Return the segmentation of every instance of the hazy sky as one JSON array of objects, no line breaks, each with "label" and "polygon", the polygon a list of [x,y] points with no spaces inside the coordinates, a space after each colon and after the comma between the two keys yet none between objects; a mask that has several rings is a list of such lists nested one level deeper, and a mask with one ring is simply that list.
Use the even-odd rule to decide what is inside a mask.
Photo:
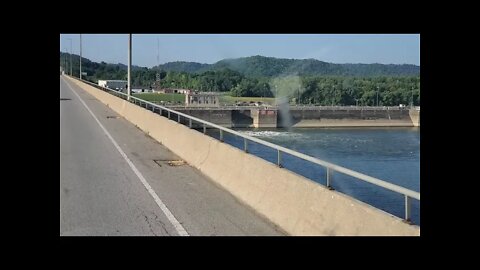
[{"label": "hazy sky", "polygon": [[[147,67],[174,61],[190,61],[210,64],[226,58],[234,58],[258,55],[281,58],[305,59],[310,58],[333,63],[371,63],[394,64],[411,64],[420,65],[420,34],[414,34],[307,34],[132,34],[132,64]],[[128,34],[82,34],[82,56],[96,62],[119,63],[127,64],[128,51]],[[72,44],[73,54],[79,54],[79,34],[60,34],[60,50],[69,52]]]}]

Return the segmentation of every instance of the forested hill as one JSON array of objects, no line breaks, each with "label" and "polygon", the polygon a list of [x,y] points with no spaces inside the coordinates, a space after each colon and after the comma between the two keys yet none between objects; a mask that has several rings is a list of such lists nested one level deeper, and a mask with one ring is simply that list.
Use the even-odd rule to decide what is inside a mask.
[{"label": "forested hill", "polygon": [[[208,64],[204,64],[193,62],[175,61],[177,62],[169,62],[162,65],[160,65],[160,69],[166,71],[184,72],[191,73],[195,73],[201,71],[209,70],[210,65]],[[158,69],[157,65],[154,69]]]},{"label": "forested hill", "polygon": [[[285,75],[316,76],[352,76],[365,77],[388,76],[420,76],[420,67],[415,65],[406,64],[400,65],[388,64],[336,64],[324,62],[313,59],[286,59],[258,56],[249,57],[230,59],[225,59],[212,64],[204,64],[193,62],[178,61],[165,63],[159,66],[161,70],[168,72],[169,71],[193,73],[202,73],[206,71],[220,71],[226,68],[238,72],[247,77],[273,77]],[[114,73],[127,70],[127,66],[123,64],[108,64],[104,62],[99,63],[93,62],[86,58],[82,58],[82,63],[84,66],[84,71],[90,74],[105,71],[107,73]],[[78,69],[79,55],[72,55],[73,65],[74,70]],[[69,54],[60,52],[60,59],[66,58],[69,63]],[[132,70],[149,70],[145,67],[132,66]],[[157,66],[151,69],[157,69]]]},{"label": "forested hill", "polygon": [[[396,106],[400,104],[420,105],[420,74],[408,75],[408,65],[367,65],[357,64],[349,65],[331,64],[315,60],[294,60],[259,57],[250,57],[235,59],[223,60],[211,65],[185,62],[169,63],[161,66],[161,71],[152,68],[133,66],[131,75],[132,87],[150,87],[191,89],[209,92],[229,92],[231,96],[257,97],[287,96],[299,104],[342,105],[373,105]],[[82,72],[87,73],[82,78],[96,83],[101,79],[127,79],[127,66],[122,64],[109,64],[104,62],[98,63],[82,58]],[[72,55],[72,70],[74,76],[79,77],[79,55]],[[60,53],[60,66],[67,66],[67,72],[70,71],[70,54]],[[323,70],[324,74],[312,75],[314,70]],[[154,85],[158,74],[160,80],[158,85]],[[354,76],[345,76],[345,74],[358,74]]]},{"label": "forested hill", "polygon": [[170,62],[159,66],[161,70],[194,73],[201,73],[207,71],[217,71],[226,68],[239,72],[248,77],[271,77],[283,75],[297,74],[303,76],[363,76],[416,76],[420,75],[420,67],[415,65],[405,64],[401,65],[389,64],[337,64],[329,63],[313,59],[285,59],[270,57],[256,56],[248,57],[230,59],[225,59],[212,64],[202,64],[194,62]]}]

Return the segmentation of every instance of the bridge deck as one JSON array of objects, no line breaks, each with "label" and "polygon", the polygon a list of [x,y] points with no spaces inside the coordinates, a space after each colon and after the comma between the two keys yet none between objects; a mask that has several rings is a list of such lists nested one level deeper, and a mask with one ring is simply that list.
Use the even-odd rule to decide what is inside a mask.
[{"label": "bridge deck", "polygon": [[64,78],[60,81],[60,235],[177,235],[177,231],[115,146],[72,90],[78,94],[105,128],[177,220],[185,229],[189,235],[282,235],[274,225],[261,217],[248,207],[240,203],[226,191],[218,187],[197,170],[187,165],[173,166],[168,165],[168,160],[178,160],[178,157],[93,97],[73,84],[67,84]]}]

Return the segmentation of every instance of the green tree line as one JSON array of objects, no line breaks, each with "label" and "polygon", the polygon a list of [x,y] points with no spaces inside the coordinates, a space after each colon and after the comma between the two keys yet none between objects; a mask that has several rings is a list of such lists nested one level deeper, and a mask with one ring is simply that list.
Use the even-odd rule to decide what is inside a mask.
[{"label": "green tree line", "polygon": [[[154,87],[157,71],[160,76],[160,88],[176,88],[191,89],[206,92],[225,92],[237,97],[263,97],[286,96],[293,102],[303,104],[334,105],[357,105],[372,106],[376,105],[385,106],[395,106],[401,104],[409,104],[420,105],[420,76],[331,76],[309,75],[265,76],[248,76],[242,73],[225,67],[218,70],[211,70],[200,73],[192,73],[180,71],[167,71],[159,69],[134,66],[132,70],[132,87]],[[86,79],[95,83],[100,79],[127,79],[127,65],[118,64],[98,63],[82,58],[82,71],[87,73]],[[78,77],[79,71],[79,59],[78,55],[72,55],[73,69],[73,74]],[[69,54],[60,53],[60,65],[65,66],[65,58],[69,64]],[[70,70],[67,65],[67,73]]]}]

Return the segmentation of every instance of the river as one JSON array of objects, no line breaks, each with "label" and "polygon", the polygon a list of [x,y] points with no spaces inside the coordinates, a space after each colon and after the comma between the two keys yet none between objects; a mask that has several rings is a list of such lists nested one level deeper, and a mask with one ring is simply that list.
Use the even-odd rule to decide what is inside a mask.
[{"label": "river", "polygon": [[[420,128],[294,128],[289,130],[283,129],[235,129],[238,131],[332,163],[363,173],[412,190],[420,192]],[[399,194],[339,173],[333,173],[332,184],[334,189],[402,218],[404,217],[404,196]],[[284,167],[319,183],[325,186],[325,168],[289,155],[282,154],[282,163]],[[249,152],[276,164],[277,155],[276,151],[249,141]],[[412,219],[413,223],[420,225],[420,202],[413,199],[412,208]],[[224,135],[225,142],[243,149],[243,140],[231,135]],[[218,130],[209,132],[211,136],[218,137]]]}]

